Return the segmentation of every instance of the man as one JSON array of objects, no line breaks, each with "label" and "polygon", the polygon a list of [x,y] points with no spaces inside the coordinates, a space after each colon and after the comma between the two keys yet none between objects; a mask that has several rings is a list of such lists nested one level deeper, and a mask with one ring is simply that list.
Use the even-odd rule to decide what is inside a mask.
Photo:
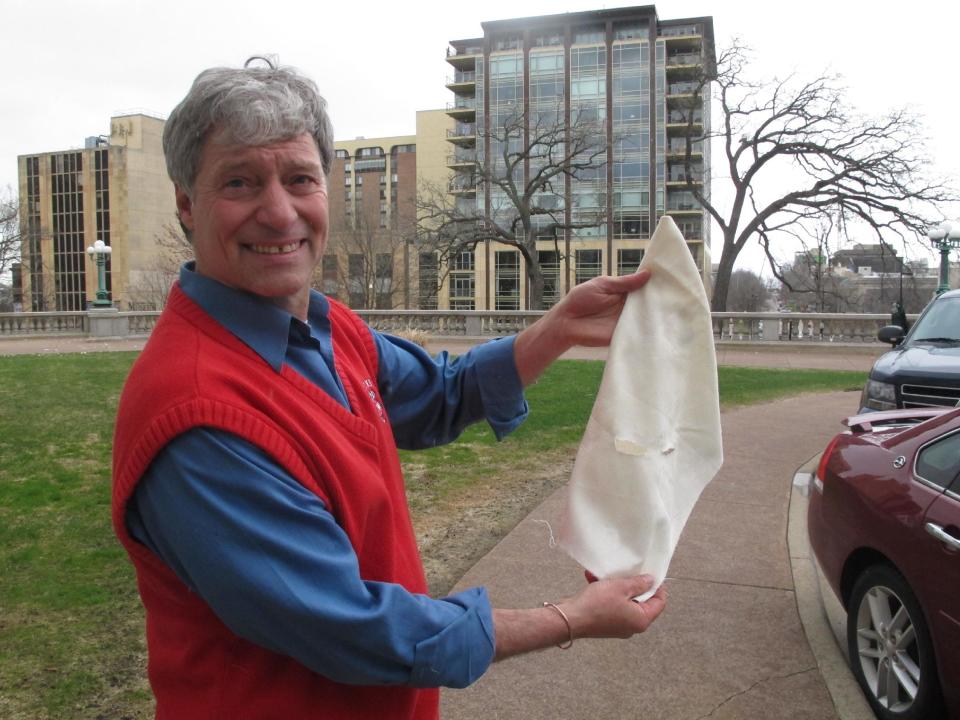
[{"label": "man", "polygon": [[439,686],[465,686],[477,678],[491,661],[588,637],[628,637],[647,628],[665,606],[662,592],[642,605],[630,600],[650,587],[648,577],[593,582],[572,598],[528,610],[492,610],[482,588],[441,599],[429,599],[405,500],[396,446],[425,447],[453,440],[465,426],[484,417],[500,437],[520,424],[528,411],[521,391],[571,345],[607,345],[627,293],[645,284],[645,275],[597,279],[575,289],[545,317],[515,338],[480,345],[455,362],[442,355],[436,360],[409,343],[374,332],[345,308],[309,288],[312,274],[324,251],[328,218],[326,177],[333,156],[331,127],[314,83],[286,68],[247,68],[202,72],[164,127],[164,148],[181,222],[194,248],[195,262],[184,267],[161,318],[127,382],[120,403],[114,449],[114,525],[135,566],[146,612],[150,678],[160,718],[436,718]]}]

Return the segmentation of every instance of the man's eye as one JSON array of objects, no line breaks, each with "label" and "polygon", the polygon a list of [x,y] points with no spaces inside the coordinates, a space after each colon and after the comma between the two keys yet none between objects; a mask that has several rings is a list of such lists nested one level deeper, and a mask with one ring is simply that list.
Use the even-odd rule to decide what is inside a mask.
[{"label": "man's eye", "polygon": [[308,184],[313,183],[313,178],[308,175],[298,175],[293,178],[293,184]]},{"label": "man's eye", "polygon": [[241,188],[245,186],[245,181],[240,178],[233,178],[226,181],[225,187],[234,188]]}]

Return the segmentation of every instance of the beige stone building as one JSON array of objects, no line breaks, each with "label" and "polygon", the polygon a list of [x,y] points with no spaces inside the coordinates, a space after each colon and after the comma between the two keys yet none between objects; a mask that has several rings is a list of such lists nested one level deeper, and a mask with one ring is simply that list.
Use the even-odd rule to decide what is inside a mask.
[{"label": "beige stone building", "polygon": [[89,137],[82,148],[25,155],[18,157],[23,244],[19,288],[15,289],[26,311],[82,311],[94,300],[98,287],[97,268],[85,251],[99,239],[112,248],[106,275],[107,290],[115,306],[121,309],[155,308],[163,301],[167,279],[158,277],[158,239],[169,235],[176,222],[173,187],[167,176],[161,144],[164,120],[141,113],[111,117],[109,135]]},{"label": "beige stone building", "polygon": [[[22,261],[15,275],[15,293],[26,311],[83,311],[94,300],[98,287],[97,268],[85,250],[99,240],[112,247],[105,280],[113,306],[123,310],[161,309],[180,262],[189,255],[176,222],[173,186],[167,175],[162,150],[163,119],[140,114],[112,117],[110,135],[86,138],[85,147],[18,157],[23,238]],[[417,134],[338,141],[329,183],[330,226],[328,251],[317,273],[315,286],[356,308],[437,307],[436,277],[427,276],[425,299],[421,303],[416,248],[416,197],[418,182],[446,182],[446,132],[452,122],[442,109],[417,112]]]}]

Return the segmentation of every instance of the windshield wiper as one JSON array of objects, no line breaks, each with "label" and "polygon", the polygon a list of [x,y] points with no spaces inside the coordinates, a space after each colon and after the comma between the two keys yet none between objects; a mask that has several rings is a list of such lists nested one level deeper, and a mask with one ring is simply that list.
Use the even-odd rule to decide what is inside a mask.
[{"label": "windshield wiper", "polygon": [[956,343],[960,342],[960,339],[956,338],[940,337],[926,337],[924,338],[919,338],[912,341],[915,342],[933,342],[952,343]]}]

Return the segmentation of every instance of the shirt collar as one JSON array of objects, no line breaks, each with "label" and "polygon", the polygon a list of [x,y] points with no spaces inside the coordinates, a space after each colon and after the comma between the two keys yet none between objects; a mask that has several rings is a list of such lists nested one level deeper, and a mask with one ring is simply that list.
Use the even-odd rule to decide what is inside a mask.
[{"label": "shirt collar", "polygon": [[[277,372],[281,370],[287,350],[290,333],[293,327],[307,325],[288,312],[253,294],[232,288],[196,272],[194,261],[189,261],[181,267],[179,279],[181,290],[213,318],[252,349]],[[309,327],[325,327],[328,323],[329,304],[325,296],[311,289],[308,310]]]}]

